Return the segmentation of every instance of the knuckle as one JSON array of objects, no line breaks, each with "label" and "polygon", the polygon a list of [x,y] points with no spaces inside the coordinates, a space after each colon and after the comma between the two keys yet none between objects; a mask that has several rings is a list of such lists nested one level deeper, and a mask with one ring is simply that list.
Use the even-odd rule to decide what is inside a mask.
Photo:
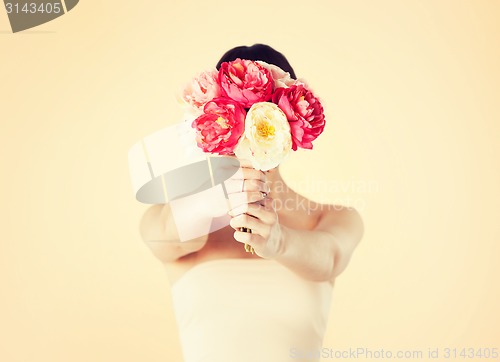
[{"label": "knuckle", "polygon": [[255,211],[255,204],[245,204],[243,208],[242,207],[243,213],[251,212]]},{"label": "knuckle", "polygon": [[249,179],[251,180],[247,180],[246,185],[248,191],[255,191],[256,189],[256,184],[254,179]]},{"label": "knuckle", "polygon": [[243,197],[243,201],[244,203],[248,203],[252,201],[252,193],[248,192],[245,192]]},{"label": "knuckle", "polygon": [[240,232],[237,233],[239,241],[247,243],[251,242],[252,236],[252,234],[240,231]]},{"label": "knuckle", "polygon": [[254,203],[255,201],[259,201],[263,200],[263,196],[261,191],[255,191],[254,194]]}]

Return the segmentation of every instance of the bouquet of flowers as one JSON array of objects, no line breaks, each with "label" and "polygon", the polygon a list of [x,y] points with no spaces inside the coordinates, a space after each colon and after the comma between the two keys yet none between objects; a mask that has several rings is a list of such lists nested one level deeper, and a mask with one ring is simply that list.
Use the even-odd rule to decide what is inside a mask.
[{"label": "bouquet of flowers", "polygon": [[197,146],[207,153],[222,155],[234,155],[239,158],[249,160],[255,169],[266,171],[279,165],[290,152],[299,148],[312,149],[312,143],[323,131],[325,124],[324,111],[320,101],[303,81],[292,79],[289,73],[274,65],[261,61],[238,59],[233,61],[222,63],[220,69],[203,72],[196,77],[187,85],[182,94],[182,98],[196,117],[191,125],[195,129]]}]

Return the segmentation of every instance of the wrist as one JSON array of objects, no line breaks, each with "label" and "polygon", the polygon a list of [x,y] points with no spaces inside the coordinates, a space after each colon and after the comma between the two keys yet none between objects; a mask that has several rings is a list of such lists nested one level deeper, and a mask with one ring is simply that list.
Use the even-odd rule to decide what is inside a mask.
[{"label": "wrist", "polygon": [[280,234],[276,251],[275,259],[279,259],[285,256],[286,255],[287,247],[287,240],[289,239],[290,229],[284,226],[280,225]]}]

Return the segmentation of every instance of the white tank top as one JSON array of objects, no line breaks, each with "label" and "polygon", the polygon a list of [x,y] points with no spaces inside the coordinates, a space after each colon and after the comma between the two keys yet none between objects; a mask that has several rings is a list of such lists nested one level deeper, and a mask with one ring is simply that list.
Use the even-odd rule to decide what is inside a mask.
[{"label": "white tank top", "polygon": [[186,272],[172,287],[171,291],[175,316],[177,322],[184,362],[250,362],[320,361],[316,357],[321,349],[329,312],[333,285],[328,282],[315,282],[304,279],[286,267],[273,260],[232,258],[206,261],[196,265]]}]

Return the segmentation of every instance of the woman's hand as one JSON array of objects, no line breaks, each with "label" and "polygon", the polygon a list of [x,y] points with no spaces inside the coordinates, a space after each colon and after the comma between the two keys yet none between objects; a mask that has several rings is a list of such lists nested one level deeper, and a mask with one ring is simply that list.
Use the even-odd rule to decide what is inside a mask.
[{"label": "woman's hand", "polygon": [[[263,258],[274,258],[280,253],[282,242],[282,231],[279,223],[278,216],[273,206],[273,201],[268,195],[270,188],[266,178],[266,174],[262,171],[253,169],[249,163],[243,161],[240,168],[233,177],[226,181],[230,206],[229,215],[233,217],[230,222],[230,226],[235,229],[234,238],[239,242],[250,245],[254,250],[256,254]],[[240,231],[240,228],[249,228],[251,232]]]},{"label": "woman's hand", "polygon": [[[240,160],[241,164],[239,169],[230,179],[225,182],[230,204],[231,225],[235,230],[234,237],[238,242],[250,244],[260,257],[277,261],[308,280],[317,281],[328,281],[332,283],[335,279],[346,267],[354,250],[361,239],[364,231],[362,220],[358,212],[352,208],[338,207],[340,205],[318,204],[319,209],[315,226],[312,230],[297,229],[280,225],[273,200],[267,195],[270,189],[267,180],[266,173],[254,169],[248,164]],[[238,230],[242,227],[250,228],[253,233],[248,233]],[[273,191],[276,190],[276,182],[273,186]]]}]

